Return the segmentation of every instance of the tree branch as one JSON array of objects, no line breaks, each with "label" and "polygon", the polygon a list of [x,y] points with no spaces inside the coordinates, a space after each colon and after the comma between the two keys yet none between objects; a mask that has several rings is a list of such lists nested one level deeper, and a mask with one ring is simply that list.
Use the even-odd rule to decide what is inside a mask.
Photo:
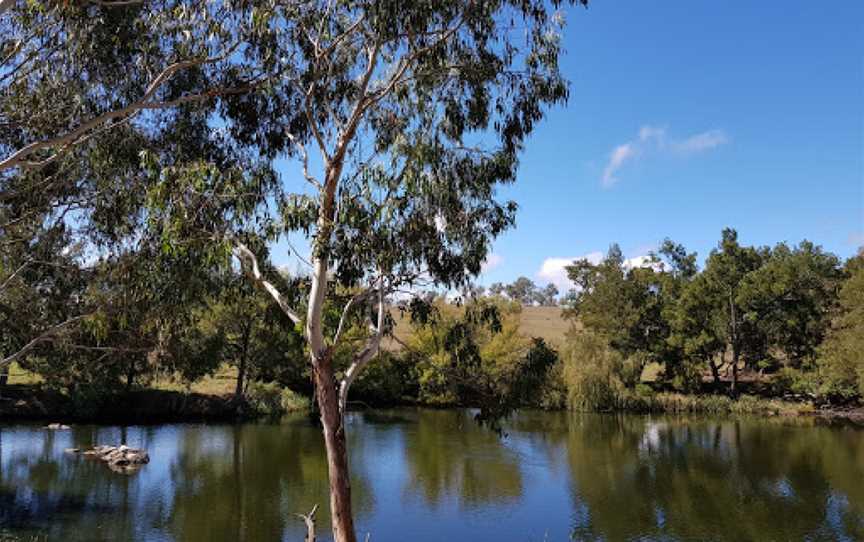
[{"label": "tree branch", "polygon": [[282,311],[296,324],[300,323],[301,319],[297,312],[292,309],[285,298],[278,290],[275,286],[264,278],[260,271],[257,258],[252,251],[242,243],[235,241],[235,247],[233,253],[240,261],[246,275],[269,294],[277,303]]},{"label": "tree branch", "polygon": [[317,503],[313,507],[309,514],[297,514],[305,523],[307,528],[307,533],[304,542],[315,542],[316,538],[315,529],[315,522],[314,517],[318,507]]},{"label": "tree branch", "polygon": [[308,154],[304,145],[297,140],[292,134],[286,132],[286,135],[290,141],[296,145],[301,152],[304,178],[311,184],[320,190],[323,188],[319,181],[309,173],[308,163],[309,161]]},{"label": "tree branch", "polygon": [[71,318],[48,329],[28,343],[16,352],[7,357],[0,360],[0,368],[3,368],[20,359],[41,342],[46,342],[52,339],[56,334],[75,323],[92,315],[93,314],[86,314]]},{"label": "tree branch", "polygon": [[378,306],[377,325],[374,329],[374,334],[369,339],[364,347],[355,357],[345,374],[340,383],[339,390],[339,403],[340,413],[344,415],[347,405],[347,398],[349,389],[358,375],[378,352],[384,331],[385,305],[385,297],[384,278],[382,274],[380,281],[378,291]]},{"label": "tree branch", "polygon": [[338,345],[344,330],[349,315],[352,309],[359,303],[374,294],[377,290],[373,288],[370,288],[353,296],[347,303],[343,309],[337,329],[332,342],[332,347]]},{"label": "tree branch", "polygon": [[[193,67],[217,62],[227,57],[238,45],[234,45],[218,56],[177,62],[168,66],[151,81],[141,98],[123,108],[107,112],[90,119],[64,135],[31,143],[11,154],[0,162],[0,171],[20,166],[29,167],[40,167],[52,161],[73,146],[85,140],[84,136],[93,130],[114,119],[127,117],[146,109],[161,109],[225,94],[245,92],[255,87],[223,88],[212,89],[204,93],[182,97],[174,100],[157,102],[150,101],[156,92],[179,71]],[[59,147],[50,158],[39,161],[31,162],[27,159],[40,150]]]}]

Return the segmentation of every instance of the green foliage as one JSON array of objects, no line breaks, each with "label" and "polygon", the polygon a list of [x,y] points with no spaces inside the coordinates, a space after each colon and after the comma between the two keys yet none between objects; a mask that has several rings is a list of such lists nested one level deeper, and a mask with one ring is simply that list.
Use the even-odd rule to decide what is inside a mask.
[{"label": "green foliage", "polygon": [[254,382],[249,385],[246,398],[248,406],[255,412],[262,415],[274,417],[290,412],[307,411],[310,407],[310,400],[287,388],[283,388],[276,382]]},{"label": "green foliage", "polygon": [[784,365],[800,367],[802,363],[812,362],[830,324],[830,319],[824,316],[831,313],[837,300],[837,291],[843,275],[838,258],[805,240],[793,249],[782,243],[774,247],[763,265],[746,275],[738,297],[745,312],[744,317],[745,321],[757,323],[762,330],[768,343],[775,352],[782,355]]},{"label": "green foliage", "polygon": [[568,402],[571,408],[575,410],[600,411],[612,410],[617,407],[626,387],[624,381],[627,372],[626,361],[622,354],[611,348],[603,337],[591,332],[574,332],[568,338],[567,344],[562,353],[563,367],[563,378],[567,388]]},{"label": "green foliage", "polygon": [[553,380],[550,374],[557,360],[557,353],[546,345],[544,341],[523,336],[519,332],[520,304],[502,300],[479,299],[460,307],[440,303],[436,305],[435,318],[425,324],[415,325],[411,337],[407,340],[405,356],[416,365],[418,400],[431,404],[461,404],[480,408],[479,419],[495,426],[499,420],[520,406],[541,406],[544,402],[544,386]]},{"label": "green foliage", "polygon": [[292,412],[301,412],[308,411],[311,407],[311,403],[310,399],[295,392],[288,388],[283,388],[280,395],[280,404],[283,412],[289,413]]},{"label": "green foliage", "polygon": [[849,277],[844,283],[839,293],[839,310],[827,338],[819,350],[818,366],[822,379],[822,387],[820,391],[824,394],[846,400],[857,397],[864,397],[864,254],[860,254],[849,261],[846,266]]},{"label": "green foliage", "polygon": [[391,405],[414,401],[418,397],[419,389],[419,383],[417,379],[417,370],[410,357],[391,352],[382,351],[367,367],[361,374],[352,388],[353,395],[360,400],[369,403]]}]

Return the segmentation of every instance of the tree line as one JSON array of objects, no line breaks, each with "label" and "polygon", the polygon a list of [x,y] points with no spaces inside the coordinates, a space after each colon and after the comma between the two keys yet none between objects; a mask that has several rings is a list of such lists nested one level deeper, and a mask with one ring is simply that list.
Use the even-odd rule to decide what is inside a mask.
[{"label": "tree line", "polygon": [[[582,359],[582,368],[601,365],[608,371],[601,376],[625,392],[635,390],[647,365],[660,365],[659,382],[681,392],[724,391],[734,396],[740,392],[742,372],[750,385],[755,380],[770,395],[792,394],[823,402],[840,403],[859,400],[864,392],[864,359],[858,349],[864,327],[861,317],[864,274],[864,254],[845,261],[806,240],[793,247],[781,242],[773,247],[742,246],[735,230],[726,228],[700,271],[695,254],[667,239],[643,266],[628,269],[617,245],[613,245],[603,260],[595,265],[582,259],[567,268],[569,277],[578,286],[565,298],[565,314],[579,325],[570,335],[569,344]],[[615,393],[610,389],[605,401],[612,401]],[[592,347],[599,347],[605,354],[592,353]],[[579,373],[574,378],[590,378]]]}]

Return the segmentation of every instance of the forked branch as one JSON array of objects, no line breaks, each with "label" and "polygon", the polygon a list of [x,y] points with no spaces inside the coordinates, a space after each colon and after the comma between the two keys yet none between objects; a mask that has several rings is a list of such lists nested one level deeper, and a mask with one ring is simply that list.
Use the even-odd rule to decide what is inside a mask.
[{"label": "forked branch", "polygon": [[240,260],[241,266],[247,276],[257,285],[266,291],[277,303],[282,311],[296,324],[300,323],[301,319],[298,313],[291,308],[287,300],[272,283],[265,279],[260,270],[257,258],[253,252],[243,243],[235,241],[235,246],[232,253]]}]

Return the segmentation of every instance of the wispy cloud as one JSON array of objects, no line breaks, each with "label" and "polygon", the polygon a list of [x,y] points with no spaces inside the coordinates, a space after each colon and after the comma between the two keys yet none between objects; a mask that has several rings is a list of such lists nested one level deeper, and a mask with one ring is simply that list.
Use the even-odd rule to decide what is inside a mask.
[{"label": "wispy cloud", "polygon": [[633,143],[626,143],[615,148],[610,155],[609,160],[604,170],[603,174],[602,183],[604,187],[609,187],[615,184],[618,180],[614,175],[626,162],[635,158],[637,154]]},{"label": "wispy cloud", "polygon": [[667,137],[667,129],[662,126],[642,125],[636,138],[617,146],[610,152],[601,180],[603,188],[609,188],[619,181],[617,174],[620,169],[628,163],[632,162],[649,153],[672,153],[680,155],[700,153],[716,148],[729,142],[729,138],[723,130],[714,129],[692,135],[682,139],[671,139]]},{"label": "wispy cloud", "polygon": [[728,143],[728,138],[722,130],[715,129],[694,135],[681,141],[673,142],[672,145],[673,150],[680,153],[695,153],[709,150]]}]

